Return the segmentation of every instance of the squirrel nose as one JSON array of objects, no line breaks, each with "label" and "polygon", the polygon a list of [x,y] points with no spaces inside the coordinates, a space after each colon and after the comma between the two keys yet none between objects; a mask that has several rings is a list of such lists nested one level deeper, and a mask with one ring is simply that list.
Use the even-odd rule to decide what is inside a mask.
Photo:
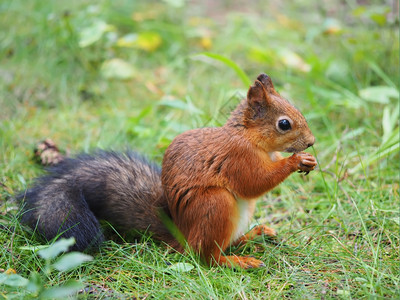
[{"label": "squirrel nose", "polygon": [[312,137],[311,141],[307,144],[307,148],[313,146],[313,145],[315,142],[315,137]]}]

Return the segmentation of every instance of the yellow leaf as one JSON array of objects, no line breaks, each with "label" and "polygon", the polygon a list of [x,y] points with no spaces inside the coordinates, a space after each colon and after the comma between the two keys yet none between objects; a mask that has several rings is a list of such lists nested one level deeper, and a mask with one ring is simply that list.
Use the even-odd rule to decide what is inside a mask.
[{"label": "yellow leaf", "polygon": [[158,33],[154,32],[143,32],[138,35],[137,39],[136,44],[138,48],[149,52],[155,51],[162,44],[162,40],[160,35]]},{"label": "yellow leaf", "polygon": [[200,39],[200,43],[201,47],[205,49],[206,50],[212,49],[211,48],[213,44],[212,41],[213,40],[209,37],[203,37]]},{"label": "yellow leaf", "polygon": [[150,52],[154,51],[160,47],[162,43],[161,36],[156,32],[144,32],[136,34],[134,33],[128,34],[120,38],[116,43],[117,46],[120,47],[137,48],[146,51]]}]

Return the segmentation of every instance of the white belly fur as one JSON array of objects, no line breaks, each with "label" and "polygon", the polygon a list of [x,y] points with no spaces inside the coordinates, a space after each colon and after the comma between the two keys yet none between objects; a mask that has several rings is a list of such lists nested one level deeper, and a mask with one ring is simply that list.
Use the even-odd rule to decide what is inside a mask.
[{"label": "white belly fur", "polygon": [[[238,239],[242,235],[247,231],[249,225],[254,212],[257,199],[247,200],[240,199],[239,197],[235,196],[237,203],[238,215],[238,219],[237,226],[231,237],[230,243],[232,243]],[[269,152],[267,154],[272,162],[282,159],[280,152]]]},{"label": "white belly fur", "polygon": [[242,235],[247,231],[249,225],[254,212],[256,200],[244,200],[237,197],[236,197],[238,213],[239,214],[236,228],[233,234],[230,241],[231,243],[235,241]]}]

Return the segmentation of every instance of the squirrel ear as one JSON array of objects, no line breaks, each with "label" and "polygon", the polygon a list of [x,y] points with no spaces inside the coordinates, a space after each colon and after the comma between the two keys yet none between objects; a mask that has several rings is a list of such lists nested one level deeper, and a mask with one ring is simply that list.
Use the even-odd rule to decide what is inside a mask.
[{"label": "squirrel ear", "polygon": [[269,96],[263,85],[260,81],[256,80],[254,84],[250,87],[248,91],[247,96],[248,107],[245,112],[245,120],[254,120],[258,118],[263,118],[268,107],[268,103],[271,101]]},{"label": "squirrel ear", "polygon": [[247,94],[247,100],[250,106],[253,107],[257,106],[261,107],[265,107],[270,100],[269,95],[268,97],[268,92],[265,88],[264,84],[260,81],[256,80],[254,84],[255,85],[250,86],[250,87]]},{"label": "squirrel ear", "polygon": [[263,73],[261,73],[257,78],[258,81],[260,81],[267,92],[273,94],[277,94],[277,93],[274,88],[274,86],[270,77],[267,75]]}]

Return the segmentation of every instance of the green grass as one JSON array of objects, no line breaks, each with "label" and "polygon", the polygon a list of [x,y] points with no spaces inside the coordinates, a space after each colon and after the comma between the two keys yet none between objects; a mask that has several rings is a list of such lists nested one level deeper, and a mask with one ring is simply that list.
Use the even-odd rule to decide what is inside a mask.
[{"label": "green grass", "polygon": [[[0,298],[33,298],[47,290],[67,284],[67,290],[91,288],[95,295],[79,294],[79,298],[219,298],[223,299],[294,298],[355,298],[400,298],[399,223],[399,49],[398,12],[394,11],[396,1],[364,1],[364,7],[353,1],[282,1],[278,4],[254,1],[244,7],[241,1],[225,1],[212,7],[177,1],[151,1],[132,4],[128,1],[40,1],[4,0],[0,4],[0,242],[0,273],[12,268],[22,278],[29,278],[41,291],[3,283],[0,276]],[[13,197],[44,171],[32,159],[33,148],[39,140],[50,137],[62,148],[72,153],[89,152],[96,148],[120,150],[132,147],[160,163],[167,146],[176,135],[190,128],[223,125],[229,112],[246,93],[248,77],[252,82],[261,71],[271,76],[278,91],[295,103],[305,115],[317,141],[312,150],[319,160],[319,169],[306,176],[295,174],[258,202],[254,223],[266,223],[279,231],[278,242],[259,239],[241,249],[232,249],[236,254],[253,255],[264,261],[267,267],[253,270],[235,270],[205,266],[194,256],[177,254],[146,237],[141,241],[109,242],[90,260],[69,271],[59,271],[52,266],[56,258],[45,261],[32,247],[44,244],[18,223],[18,204]],[[175,268],[189,263],[191,270]]]}]

